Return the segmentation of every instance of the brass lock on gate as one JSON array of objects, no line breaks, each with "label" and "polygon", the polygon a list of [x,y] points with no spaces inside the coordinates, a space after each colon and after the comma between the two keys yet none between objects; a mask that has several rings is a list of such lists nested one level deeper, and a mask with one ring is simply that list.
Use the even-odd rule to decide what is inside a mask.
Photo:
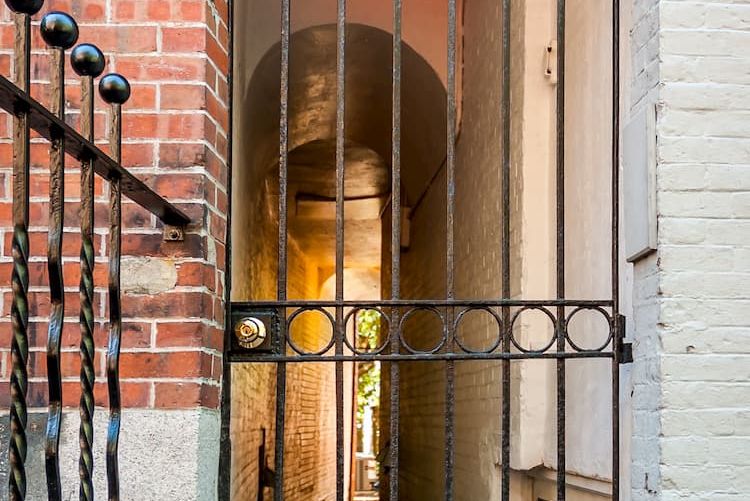
[{"label": "brass lock on gate", "polygon": [[245,317],[237,321],[234,328],[235,336],[240,347],[247,349],[254,349],[259,347],[265,342],[267,335],[267,331],[263,321],[254,317]]},{"label": "brass lock on gate", "polygon": [[253,357],[262,354],[270,354],[283,351],[280,347],[280,312],[272,308],[259,308],[254,305],[246,303],[230,303],[230,318],[227,324],[227,334],[230,345],[228,354],[230,361],[238,362],[243,361],[243,357]]}]

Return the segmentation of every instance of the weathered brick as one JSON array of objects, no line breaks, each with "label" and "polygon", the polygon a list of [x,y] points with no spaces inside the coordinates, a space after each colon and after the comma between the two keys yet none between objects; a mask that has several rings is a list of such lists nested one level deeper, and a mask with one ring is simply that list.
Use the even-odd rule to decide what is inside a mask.
[{"label": "weathered brick", "polygon": [[105,21],[106,7],[107,0],[93,0],[84,2],[73,0],[52,0],[46,3],[41,13],[54,10],[58,10],[70,13],[75,18],[80,21]]},{"label": "weathered brick", "polygon": [[156,336],[157,346],[164,347],[173,347],[186,346],[199,347],[203,345],[206,331],[208,328],[203,321],[181,321],[176,323],[166,322],[159,322],[157,325],[157,332]]},{"label": "weathered brick", "polygon": [[210,311],[211,298],[208,294],[195,292],[170,292],[157,295],[125,295],[122,299],[122,306],[124,313],[133,316],[145,316],[154,318],[165,317],[189,317],[200,318]]},{"label": "weathered brick", "polygon": [[161,143],[159,152],[160,156],[161,165],[165,167],[190,167],[205,164],[205,152],[206,148],[204,144],[198,143],[179,143],[175,144],[165,143]]},{"label": "weathered brick", "polygon": [[205,108],[206,91],[204,85],[165,84],[161,86],[161,110],[200,110]]},{"label": "weathered brick", "polygon": [[188,351],[184,352],[160,352],[156,353],[146,352],[126,352],[121,354],[120,374],[122,378],[205,378],[211,376],[211,355],[198,351]]},{"label": "weathered brick", "polygon": [[218,404],[219,387],[198,383],[155,383],[155,390],[156,406],[160,408],[193,408],[199,406],[203,406],[211,408],[215,408]]},{"label": "weathered brick", "polygon": [[204,27],[187,28],[185,27],[161,27],[162,41],[162,50],[165,51],[178,53],[185,52],[197,52],[203,50],[206,44],[206,31]]},{"label": "weathered brick", "polygon": [[203,8],[204,0],[119,0],[113,3],[113,19],[118,22],[129,21],[137,21],[154,22],[158,21],[183,22],[199,22],[203,20]]},{"label": "weathered brick", "polygon": [[196,56],[158,56],[146,55],[144,56],[117,56],[118,71],[134,80],[154,81],[163,80],[170,81],[199,80],[205,76],[205,60]]}]

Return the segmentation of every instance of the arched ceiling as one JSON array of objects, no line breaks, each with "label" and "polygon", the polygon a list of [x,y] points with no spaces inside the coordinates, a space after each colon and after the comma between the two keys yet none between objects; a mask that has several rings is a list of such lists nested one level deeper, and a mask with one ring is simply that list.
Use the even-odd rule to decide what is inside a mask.
[{"label": "arched ceiling", "polygon": [[[312,27],[294,34],[290,42],[289,93],[289,181],[290,233],[305,251],[326,267],[333,262],[332,242],[335,238],[331,199],[335,192],[336,72],[336,25]],[[370,26],[351,24],[347,26],[345,88],[345,165],[346,169],[345,196],[347,200],[346,252],[347,266],[377,266],[380,260],[380,210],[390,192],[390,175],[392,120],[392,38],[389,33]],[[402,189],[406,203],[415,201],[445,158],[445,89],[430,65],[411,48],[403,45],[401,135]],[[244,116],[237,137],[240,143],[234,169],[250,193],[255,185],[274,186],[278,170],[279,147],[280,47],[278,43],[260,59],[241,102],[234,103]]]},{"label": "arched ceiling", "polygon": [[[235,57],[235,74],[236,81],[243,89],[249,81],[260,60],[280,38],[281,1],[277,0],[244,0],[235,4]],[[405,43],[416,51],[436,72],[442,82],[446,82],[447,56],[448,0],[409,0],[402,3],[402,36]],[[346,0],[346,23],[370,26],[391,34],[393,23],[393,0]],[[336,23],[336,2],[328,0],[291,1],[291,27],[293,34],[315,26],[332,25]],[[457,15],[461,20],[464,0],[457,0]]]}]

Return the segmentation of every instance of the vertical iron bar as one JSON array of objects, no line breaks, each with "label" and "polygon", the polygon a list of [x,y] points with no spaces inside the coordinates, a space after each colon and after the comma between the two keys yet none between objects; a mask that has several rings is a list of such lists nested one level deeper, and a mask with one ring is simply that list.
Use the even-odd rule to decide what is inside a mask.
[{"label": "vertical iron bar", "polygon": [[[511,292],[510,257],[510,143],[511,129],[510,106],[511,80],[510,76],[511,40],[510,32],[511,22],[511,0],[503,0],[502,9],[502,51],[503,70],[501,111],[502,119],[502,272],[502,299],[509,299]],[[511,384],[511,369],[510,360],[503,360],[501,364],[502,372],[502,404],[501,443],[502,482],[501,489],[502,501],[510,501],[510,434],[511,404],[510,400]],[[509,307],[502,307],[503,331],[502,350],[507,353],[511,351],[510,312]]]},{"label": "vertical iron bar", "polygon": [[[80,417],[79,439],[80,447],[79,467],[80,487],[79,492],[81,500],[90,501],[94,500],[93,483],[93,418],[95,405],[94,394],[95,375],[94,360],[95,355],[94,334],[94,282],[93,278],[94,264],[93,232],[94,224],[94,179],[93,162],[86,158],[81,164],[81,175],[80,179],[81,197],[80,222],[81,234],[80,265],[81,269],[80,286],[80,321],[81,339],[80,346],[81,368],[80,376],[81,386],[81,394],[79,407]],[[94,89],[92,76],[83,76],[81,82],[81,135],[93,143],[94,137]]]},{"label": "vertical iron bar", "polygon": [[[285,301],[287,297],[287,187],[288,165],[288,136],[289,74],[290,24],[290,0],[281,0],[281,64],[280,87],[280,132],[279,155],[279,241],[278,256],[277,297],[279,301]],[[283,501],[284,495],[284,448],[286,381],[287,371],[286,363],[282,362],[277,364],[275,438],[275,472],[274,501]],[[282,320],[280,324],[279,347],[280,353],[285,353],[286,347],[286,309],[282,308],[280,312]]]},{"label": "vertical iron bar", "polygon": [[[49,398],[45,448],[45,453],[48,499],[57,501],[61,499],[61,489],[59,465],[59,445],[62,410],[62,379],[60,359],[61,338],[64,320],[64,286],[62,260],[62,248],[64,205],[64,136],[62,131],[52,131],[52,138],[50,150],[49,207],[49,225],[47,259],[49,279],[51,309],[48,328],[47,351],[48,393]],[[50,87],[51,91],[50,111],[59,118],[64,120],[64,85],[65,51],[61,48],[52,48],[51,59]]]},{"label": "vertical iron bar", "polygon": [[[344,228],[345,132],[345,95],[346,35],[346,0],[338,0],[337,5],[337,91],[336,114],[336,249],[335,264],[336,286],[335,296],[337,301],[344,301]],[[343,403],[343,362],[337,361],[335,365],[336,393],[336,497],[337,501],[344,501],[344,426]],[[345,333],[343,306],[336,306],[335,349],[336,354],[343,355],[343,337]]]},{"label": "vertical iron bar", "polygon": [[[229,43],[228,52],[230,64],[227,77],[228,89],[228,107],[229,119],[227,135],[228,139],[227,152],[227,204],[229,208],[227,212],[224,279],[225,283],[224,292],[225,301],[224,330],[224,346],[222,360],[222,372],[220,410],[221,416],[219,469],[217,487],[217,495],[218,501],[230,501],[231,493],[231,462],[232,446],[231,433],[232,367],[228,360],[228,354],[231,344],[232,329],[230,309],[232,285],[231,265],[232,261],[232,197],[233,161],[232,152],[233,148],[234,74],[234,24],[235,0],[228,0],[228,19]],[[263,495],[262,488],[258,495]],[[265,444],[265,435],[263,442]]]},{"label": "vertical iron bar", "polygon": [[[26,436],[28,375],[27,371],[28,357],[28,290],[29,274],[28,267],[29,245],[28,232],[29,210],[29,142],[30,136],[28,119],[25,109],[17,109],[14,116],[13,157],[13,221],[14,227],[12,245],[13,264],[12,279],[13,300],[11,310],[13,337],[11,348],[12,368],[10,383],[11,406],[10,411],[10,424],[9,461],[11,470],[9,476],[9,500],[14,501],[23,501],[26,496],[26,480],[25,463],[27,455],[27,440]],[[16,85],[23,91],[28,92],[30,88],[30,16],[25,14],[15,14],[14,67]]]},{"label": "vertical iron bar", "polygon": [[[401,88],[402,62],[402,0],[393,0],[392,106],[392,139],[391,222],[391,299],[400,299],[400,262],[401,240]],[[389,501],[398,501],[399,460],[400,376],[400,368],[398,362],[390,362],[390,425],[389,436],[390,440],[389,475]],[[391,319],[389,327],[389,337],[391,353],[396,354],[400,351],[399,334],[399,310],[394,307],[391,311]]]},{"label": "vertical iron bar", "polygon": [[[456,108],[456,0],[449,0],[448,4],[447,79],[447,147],[446,170],[447,193],[446,208],[446,291],[448,300],[455,300],[454,253],[455,174]],[[454,404],[455,382],[455,362],[450,360],[446,362],[445,415],[445,500],[449,501],[453,500],[453,489],[455,449],[454,438],[455,412]],[[453,325],[454,309],[450,307],[446,310],[447,316],[446,326],[448,338],[447,348],[452,351],[454,338]]]},{"label": "vertical iron bar", "polygon": [[[110,241],[108,286],[109,300],[110,326],[106,366],[110,413],[106,449],[106,455],[109,501],[119,501],[118,447],[121,418],[121,400],[119,380],[119,362],[121,339],[120,265],[121,247],[121,186],[119,177],[110,180],[110,224],[109,235]],[[111,109],[109,136],[111,155],[116,162],[121,163],[121,104],[113,103]]]},{"label": "vertical iron bar", "polygon": [[447,222],[446,226],[447,238],[446,266],[447,288],[447,296],[449,300],[455,299],[454,270],[454,220],[455,198],[455,150],[456,128],[456,83],[455,79],[456,55],[456,0],[448,0],[448,44],[447,99],[447,154],[446,163],[447,191],[446,210]]},{"label": "vertical iron bar", "polygon": [[[556,263],[557,299],[565,298],[565,26],[566,0],[557,0],[558,80],[556,98],[556,203],[557,207],[556,224]],[[566,425],[566,369],[565,360],[561,358],[557,360],[557,501],[565,501],[566,497],[565,487],[566,479],[566,439],[565,435]],[[564,333],[565,307],[557,307],[557,352],[565,352],[565,338]]]},{"label": "vertical iron bar", "polygon": [[611,280],[613,307],[613,313],[612,317],[616,323],[616,335],[613,342],[612,376],[613,380],[612,397],[612,411],[613,427],[612,431],[613,449],[613,458],[612,473],[613,477],[612,494],[613,501],[619,501],[620,497],[620,406],[619,402],[620,386],[620,341],[625,334],[621,329],[622,325],[619,319],[619,160],[620,96],[620,4],[619,0],[613,0],[612,26],[613,34],[612,61],[613,66],[612,85],[612,183],[611,191],[612,205],[611,264],[612,262]]}]

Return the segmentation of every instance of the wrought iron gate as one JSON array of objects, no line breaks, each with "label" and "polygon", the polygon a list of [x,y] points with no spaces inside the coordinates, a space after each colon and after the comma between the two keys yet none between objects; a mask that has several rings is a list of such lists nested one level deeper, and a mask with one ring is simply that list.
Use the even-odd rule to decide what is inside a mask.
[{"label": "wrought iron gate", "polygon": [[50,142],[49,232],[47,258],[50,281],[49,292],[52,306],[47,341],[47,355],[49,403],[45,442],[45,463],[48,500],[61,500],[62,492],[59,467],[59,445],[63,402],[60,354],[64,306],[62,256],[65,156],[70,155],[81,164],[81,196],[80,227],[82,239],[80,255],[81,396],[80,405],[80,500],[94,500],[93,490],[94,338],[94,245],[94,175],[102,176],[109,184],[109,336],[106,361],[106,370],[109,401],[109,419],[106,448],[107,499],[119,500],[118,444],[121,412],[119,381],[119,359],[121,334],[120,285],[121,199],[123,194],[154,214],[166,225],[181,227],[190,222],[189,218],[121,166],[121,107],[130,97],[130,86],[123,76],[113,73],[102,76],[98,85],[101,98],[110,105],[109,142],[111,159],[94,144],[94,81],[105,70],[105,57],[96,46],[83,42],[71,51],[71,66],[81,78],[81,120],[79,133],[65,122],[65,52],[77,43],[79,32],[75,19],[64,13],[51,11],[41,19],[41,34],[50,49],[50,82],[51,104],[49,111],[30,95],[31,17],[43,7],[43,0],[6,0],[6,4],[15,12],[14,83],[0,75],[0,107],[13,115],[13,197],[12,348],[12,356],[9,460],[10,465],[8,498],[13,501],[26,500],[27,407],[29,340],[28,320],[29,314],[29,204],[30,130],[34,131]]},{"label": "wrought iron gate", "polygon": [[[556,299],[544,300],[511,300],[510,248],[511,160],[510,62],[511,58],[511,0],[502,0],[504,66],[502,82],[502,158],[497,160],[502,173],[502,296],[492,300],[473,301],[456,299],[454,279],[454,241],[457,33],[456,0],[448,0],[447,137],[447,252],[447,296],[440,300],[404,300],[400,294],[400,243],[401,225],[401,120],[402,0],[393,0],[391,208],[391,299],[365,302],[344,300],[344,180],[345,106],[346,0],[337,1],[336,210],[335,297],[334,301],[300,301],[287,299],[287,212],[289,97],[290,0],[281,0],[281,45],[279,170],[278,174],[279,212],[277,301],[232,303],[227,329],[227,361],[277,364],[276,390],[274,500],[284,500],[284,446],[287,364],[331,361],[335,366],[336,390],[336,500],[344,501],[344,469],[343,363],[351,361],[381,361],[390,362],[390,405],[389,500],[399,499],[399,381],[401,365],[414,361],[444,361],[446,374],[445,419],[445,500],[454,499],[455,427],[455,362],[466,360],[499,360],[502,367],[501,453],[502,463],[502,501],[510,501],[511,385],[511,361],[549,358],[556,361],[557,501],[566,499],[566,363],[572,359],[594,358],[611,360],[612,402],[612,500],[619,500],[619,365],[627,360],[630,352],[624,342],[624,321],[619,312],[618,230],[619,84],[619,0],[613,0],[612,92],[613,96],[611,164],[611,297],[599,300],[574,300],[566,298],[565,269],[565,54],[566,10],[565,0],[558,0],[556,13],[558,81],[556,99]],[[346,326],[353,314],[364,309],[378,310],[387,328],[387,336],[378,349],[362,351],[347,338]],[[332,337],[320,351],[309,352],[296,345],[289,333],[293,319],[308,311],[320,312],[331,324]],[[490,313],[498,325],[496,342],[487,350],[475,350],[463,345],[455,334],[464,315],[479,310]],[[442,322],[438,347],[423,351],[410,346],[403,334],[404,322],[418,311],[432,311]],[[552,323],[554,332],[547,345],[539,349],[526,349],[514,336],[514,327],[521,313],[531,310],[543,313]],[[584,311],[600,314],[608,326],[608,339],[600,346],[591,350],[578,346],[567,330],[572,317]]]}]

